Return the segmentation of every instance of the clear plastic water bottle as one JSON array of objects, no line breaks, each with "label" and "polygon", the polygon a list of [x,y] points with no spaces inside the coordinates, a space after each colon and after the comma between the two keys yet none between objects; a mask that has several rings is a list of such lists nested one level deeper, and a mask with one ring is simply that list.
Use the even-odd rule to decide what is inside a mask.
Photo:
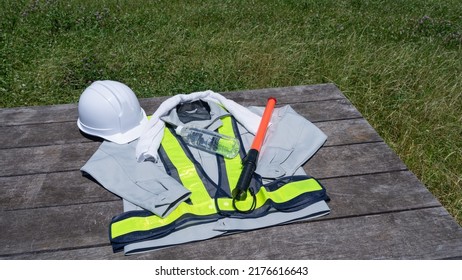
[{"label": "clear plastic water bottle", "polygon": [[181,136],[187,144],[191,146],[207,152],[216,153],[222,155],[227,158],[234,158],[239,152],[239,143],[237,139],[205,129],[193,127],[178,126],[175,130],[177,134]]}]

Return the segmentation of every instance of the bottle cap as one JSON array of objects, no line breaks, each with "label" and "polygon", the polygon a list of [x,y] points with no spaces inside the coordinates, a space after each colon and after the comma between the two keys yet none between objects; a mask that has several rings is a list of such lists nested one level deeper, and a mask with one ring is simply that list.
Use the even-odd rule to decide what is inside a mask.
[{"label": "bottle cap", "polygon": [[179,135],[181,135],[181,132],[183,128],[183,126],[177,126],[175,130],[175,132]]}]

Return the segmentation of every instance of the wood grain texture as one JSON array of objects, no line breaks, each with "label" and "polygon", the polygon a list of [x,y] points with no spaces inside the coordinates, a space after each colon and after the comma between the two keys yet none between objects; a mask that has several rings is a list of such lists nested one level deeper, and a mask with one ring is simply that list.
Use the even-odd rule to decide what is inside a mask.
[{"label": "wood grain texture", "polygon": [[[304,168],[309,174],[317,178],[323,178],[391,171],[402,170],[407,168],[392,151],[382,142],[376,143],[369,143],[350,145],[325,147],[320,149],[308,162]],[[0,176],[16,176],[79,170],[97,149],[100,143],[89,142],[85,143],[45,146],[38,147],[0,150]],[[19,166],[14,163],[21,162]]]},{"label": "wood grain texture", "polygon": [[120,213],[122,210],[122,204],[118,201],[106,202],[72,205],[57,207],[47,207],[32,209],[9,211],[5,211],[0,218],[0,224],[2,233],[0,237],[0,244],[3,244],[0,250],[0,255],[47,250],[52,250],[109,244],[108,229],[109,222],[114,213]]},{"label": "wood grain texture", "polygon": [[[122,211],[121,199],[82,175],[79,170],[101,143],[81,135],[76,126],[77,104],[0,109],[0,238],[0,258],[7,259],[238,259],[421,259],[462,258],[462,229],[427,189],[408,169],[334,84],[250,90],[222,93],[227,97],[247,106],[254,105],[263,106],[269,96],[278,98],[278,106],[289,104],[299,113],[314,123],[329,136],[327,142],[304,167],[307,173],[319,179],[326,188],[331,199],[329,205],[332,211],[329,215],[315,220],[253,231],[168,248],[154,252],[129,257],[112,253],[108,238],[108,226],[111,218]],[[140,104],[150,115],[167,97],[141,99]],[[241,246],[234,246],[238,240]]]},{"label": "wood grain texture", "polygon": [[[304,102],[337,99],[344,99],[345,97],[335,85],[331,84],[319,84],[321,85],[297,86],[269,89],[259,89],[247,91],[221,92],[226,97],[232,99],[244,106],[253,105],[257,105],[264,106],[268,97],[273,96],[277,98],[280,104],[291,104],[299,102]],[[30,124],[36,124],[71,121],[76,121],[78,117],[77,104],[65,104],[61,105],[45,106],[7,108],[0,110],[0,126],[6,126]],[[159,105],[169,96],[153,98],[140,98],[140,104],[145,110],[147,114],[152,114]]]},{"label": "wood grain texture", "polygon": [[120,201],[120,198],[111,193],[90,179],[83,176],[80,171],[68,171],[66,172],[58,172],[6,177],[0,177],[0,210],[19,210],[70,205],[102,202],[111,201]]},{"label": "wood grain texture", "polygon": [[[7,149],[3,151],[4,158],[11,161],[3,163],[7,172],[10,165],[10,172],[17,171],[16,175],[10,175],[0,178],[0,207],[6,209],[20,209],[50,206],[65,205],[75,203],[84,203],[101,201],[107,201],[111,196],[98,185],[84,177],[78,170],[81,162],[88,160],[90,153],[100,144],[91,142],[79,135],[75,137],[71,133],[63,135],[69,136],[68,140],[62,141],[74,143],[69,147],[64,145],[54,144],[49,146],[18,149]],[[325,146],[366,142],[374,142],[380,139],[373,129],[362,119],[349,119],[345,120],[320,123],[324,131],[328,136],[328,140]],[[33,150],[65,149],[74,150],[77,141],[83,141],[82,144],[91,146],[87,154],[76,153],[75,164],[66,166],[59,164],[60,159],[58,150],[52,158],[56,158],[58,164],[52,164],[51,158],[44,157],[52,152],[38,152],[36,157]],[[39,162],[39,169],[35,170],[23,165],[23,169],[15,167],[17,160],[28,160],[32,162]],[[44,162],[60,168],[47,172],[39,171],[47,167],[49,171],[52,166],[48,166]],[[77,191],[80,195],[77,199],[74,195]],[[25,175],[24,172],[34,172],[30,175]],[[36,139],[44,139],[49,137],[39,137]],[[355,129],[345,129],[351,126]],[[48,141],[53,142],[50,136]],[[64,171],[64,166],[69,171]],[[26,125],[35,127],[36,125]]]},{"label": "wood grain texture", "polygon": [[[58,171],[41,173],[29,175],[22,174],[2,177],[0,177],[0,205],[1,209],[10,210],[75,204],[113,200],[118,199],[88,178],[84,178],[78,170],[80,161],[88,159],[78,156],[74,168],[70,167],[71,171]],[[363,119],[354,119],[350,120],[336,121],[322,123],[322,129],[328,134],[328,140],[325,146],[345,144],[360,143],[365,140],[368,141],[374,141],[379,140],[378,136],[372,128]],[[351,127],[356,129],[337,129],[337,127]],[[26,152],[25,155],[32,155],[33,153]],[[32,161],[39,161],[38,157]],[[89,142],[88,145],[95,145]],[[76,192],[80,195],[76,197]],[[40,148],[36,147],[29,150]],[[65,147],[63,144],[59,147]]]},{"label": "wood grain texture", "polygon": [[78,119],[77,104],[65,104],[63,105],[42,106],[28,107],[8,108],[0,110],[0,127],[16,125],[33,124],[38,124],[58,122],[69,121],[74,121]]},{"label": "wood grain texture", "polygon": [[95,142],[87,142],[85,143],[81,143],[58,145],[42,146],[27,148],[20,148],[4,149],[0,150],[0,176],[6,176],[27,175],[39,173],[45,173],[78,170],[91,156],[97,149],[101,143]]},{"label": "wood grain texture", "polygon": [[323,147],[303,166],[304,170],[310,175],[320,179],[325,178],[347,176],[403,170],[406,170],[407,168],[394,152],[390,150],[388,146],[382,142],[376,143],[366,143],[351,145]]},{"label": "wood grain texture", "polygon": [[[79,132],[75,119],[72,121],[65,121],[59,122],[27,124],[1,127],[2,131],[0,135],[0,149],[5,148],[34,147],[38,146],[88,142],[98,140],[94,137],[90,137]],[[299,103],[292,106],[295,111],[309,120],[313,122],[350,119],[361,117],[352,104],[345,100],[333,100],[329,101],[324,101],[305,103]]]},{"label": "wood grain texture", "polygon": [[[0,250],[0,256],[4,255],[43,251],[95,246],[107,239],[107,226],[111,217],[122,212],[120,201],[108,201],[97,203],[81,203],[74,205],[67,205],[34,209],[26,209],[6,212],[7,216],[0,219],[0,228],[9,228],[0,235],[0,242],[11,243],[21,242],[13,248],[7,247]],[[329,204],[332,210],[331,214],[319,220],[328,220],[402,211],[406,210],[441,206],[436,200],[418,181],[412,173],[406,172],[389,173],[320,180],[326,187],[332,200]],[[85,242],[81,240],[82,234],[80,227],[84,227]],[[35,231],[26,231],[28,227],[33,228]],[[60,243],[54,243],[59,238]],[[41,223],[46,223],[45,228]],[[103,231],[103,239],[100,239]],[[74,195],[79,193],[73,191]]]},{"label": "wood grain texture", "polygon": [[[34,124],[29,125],[13,126],[3,128],[0,137],[2,144],[0,149],[21,148],[28,148],[42,146],[56,145],[102,141],[101,139],[93,138],[81,133],[74,122],[64,122],[62,123]],[[370,126],[366,120],[345,114],[346,118],[338,120],[325,120],[314,122],[328,137],[326,145],[337,145],[350,144],[364,142],[383,141],[373,128]],[[307,110],[300,109],[298,113],[308,119],[308,115]]]},{"label": "wood grain texture", "polygon": [[[444,208],[440,207],[374,215],[370,215],[341,219],[324,220],[307,223],[302,223],[279,226],[202,241],[173,247],[153,252],[130,256],[125,256],[121,253],[113,254],[108,246],[104,245],[88,248],[75,248],[57,251],[29,253],[11,256],[8,258],[29,259],[183,259],[315,259],[427,259],[462,258],[462,246],[460,240],[462,236],[462,232],[453,221]],[[236,246],[237,241],[241,246]],[[454,233],[448,236],[448,232]]]},{"label": "wood grain texture", "polygon": [[442,206],[439,202],[414,175],[409,171],[399,171],[393,172],[379,173],[364,175],[342,177],[327,179],[321,179],[320,181],[326,188],[331,199],[329,205],[331,212],[326,218],[330,219],[340,217],[367,215],[415,209]]},{"label": "wood grain texture", "polygon": [[346,119],[342,120],[317,122],[314,124],[325,133],[328,137],[324,147],[331,146],[340,145],[355,144],[369,142],[382,142],[383,140],[367,121],[361,118],[359,119]]}]

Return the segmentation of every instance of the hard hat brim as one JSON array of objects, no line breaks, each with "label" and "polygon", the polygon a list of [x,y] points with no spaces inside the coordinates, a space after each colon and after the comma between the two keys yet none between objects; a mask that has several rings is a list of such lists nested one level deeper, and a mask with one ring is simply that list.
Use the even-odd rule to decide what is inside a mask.
[{"label": "hard hat brim", "polygon": [[85,133],[89,135],[96,136],[115,143],[120,144],[126,144],[140,137],[143,132],[145,125],[148,121],[145,111],[141,108],[143,116],[139,124],[133,128],[123,133],[118,133],[110,135],[103,135],[90,131],[81,123],[80,118],[77,120],[77,124],[80,130]]}]

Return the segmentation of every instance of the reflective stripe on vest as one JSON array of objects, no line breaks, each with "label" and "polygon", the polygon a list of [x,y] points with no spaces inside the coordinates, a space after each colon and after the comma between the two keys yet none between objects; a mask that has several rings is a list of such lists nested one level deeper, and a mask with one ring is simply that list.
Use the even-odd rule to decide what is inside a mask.
[{"label": "reflective stripe on vest", "polygon": [[[183,223],[192,221],[203,222],[208,222],[220,219],[218,207],[221,211],[234,212],[231,197],[224,197],[212,198],[206,188],[204,182],[208,178],[200,178],[197,168],[201,168],[195,160],[190,159],[177,138],[170,129],[166,128],[162,142],[162,146],[169,159],[176,169],[183,186],[191,191],[190,202],[183,202],[167,216],[162,218],[147,211],[135,211],[127,212],[113,218],[110,228],[110,234],[111,242],[119,244],[164,236]],[[325,189],[313,178],[306,176],[293,176],[283,178],[261,187],[256,194],[256,209],[269,205],[277,209],[288,211],[299,209],[315,202],[325,199]],[[237,156],[232,159],[224,159],[226,171],[227,183],[231,191],[235,187],[242,168],[241,158]],[[218,132],[236,138],[233,127],[234,120],[230,117],[222,118],[223,123]],[[240,209],[249,209],[253,202],[252,195],[247,195],[247,199],[236,203],[236,207]]]}]

